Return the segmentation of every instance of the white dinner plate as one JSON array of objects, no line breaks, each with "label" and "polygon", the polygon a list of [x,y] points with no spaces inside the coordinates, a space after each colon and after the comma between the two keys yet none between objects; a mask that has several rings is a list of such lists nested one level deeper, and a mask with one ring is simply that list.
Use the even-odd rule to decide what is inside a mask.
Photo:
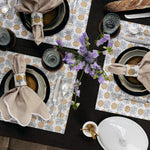
[{"label": "white dinner plate", "polygon": [[148,138],[145,132],[141,127],[140,125],[133,121],[124,117],[110,117],[108,118],[103,120],[98,126],[98,135],[100,136],[97,136],[98,141],[103,148],[105,150],[147,150],[148,146],[149,143]]}]

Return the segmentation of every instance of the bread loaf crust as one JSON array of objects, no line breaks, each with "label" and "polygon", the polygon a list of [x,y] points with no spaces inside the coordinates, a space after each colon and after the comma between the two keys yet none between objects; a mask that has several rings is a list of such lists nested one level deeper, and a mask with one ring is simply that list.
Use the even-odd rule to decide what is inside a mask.
[{"label": "bread loaf crust", "polygon": [[117,1],[111,2],[105,5],[104,8],[105,10],[113,12],[128,11],[137,9],[141,9],[150,8],[150,0],[125,0],[121,1]]}]

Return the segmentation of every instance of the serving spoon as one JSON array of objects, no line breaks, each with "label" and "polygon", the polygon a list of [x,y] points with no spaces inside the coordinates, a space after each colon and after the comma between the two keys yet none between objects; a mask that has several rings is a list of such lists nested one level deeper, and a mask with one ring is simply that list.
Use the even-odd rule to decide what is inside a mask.
[{"label": "serving spoon", "polygon": [[139,29],[139,28],[131,26],[129,26],[128,29],[129,32],[134,35],[140,33],[145,34],[150,36],[150,33],[145,32],[141,32]]}]

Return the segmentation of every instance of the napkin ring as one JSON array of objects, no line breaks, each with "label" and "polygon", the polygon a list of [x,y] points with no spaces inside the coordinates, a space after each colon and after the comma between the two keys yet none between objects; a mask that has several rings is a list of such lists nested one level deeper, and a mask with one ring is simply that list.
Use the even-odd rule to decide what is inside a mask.
[{"label": "napkin ring", "polygon": [[136,77],[138,76],[139,68],[139,66],[137,65],[128,65],[127,63],[126,68],[127,68],[126,71],[125,76],[129,76]]},{"label": "napkin ring", "polygon": [[23,74],[16,74],[14,75],[15,87],[22,86],[23,86],[27,85],[26,78],[26,77],[25,73],[21,73]]},{"label": "napkin ring", "polygon": [[41,13],[35,12],[31,14],[31,23],[32,27],[36,25],[41,25],[43,28],[43,14]]}]

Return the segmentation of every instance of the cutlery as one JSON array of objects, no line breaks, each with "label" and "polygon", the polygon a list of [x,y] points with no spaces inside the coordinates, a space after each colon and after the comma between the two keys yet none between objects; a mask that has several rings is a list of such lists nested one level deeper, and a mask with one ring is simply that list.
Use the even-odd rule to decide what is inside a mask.
[{"label": "cutlery", "polygon": [[74,17],[75,10],[77,6],[77,4],[79,0],[74,0],[73,5],[72,14],[70,18],[70,20],[68,24],[70,27],[73,27],[74,25],[73,21]]},{"label": "cutlery", "polygon": [[127,15],[128,14],[123,15],[128,19],[130,19],[143,18],[150,17],[150,12],[146,13],[133,14]]},{"label": "cutlery", "polygon": [[58,101],[57,100],[57,98],[59,90],[61,80],[62,76],[58,76],[60,77],[57,79],[56,85],[54,91],[53,103],[54,102]]},{"label": "cutlery", "polygon": [[145,100],[142,100],[144,99],[137,97],[136,100],[134,96],[134,98],[129,98],[123,95],[119,94],[117,94],[113,93],[113,95],[115,98],[124,100],[138,102],[138,103],[147,104],[145,105],[150,104],[150,100],[149,99]]},{"label": "cutlery", "polygon": [[141,32],[140,29],[132,26],[129,26],[128,29],[129,32],[134,35],[140,33],[145,34],[150,36],[150,33],[145,32]]},{"label": "cutlery", "polygon": [[58,112],[57,116],[61,117],[62,113],[61,114],[63,105],[63,100],[66,94],[68,93],[69,85],[68,83],[64,82],[64,80],[63,80],[61,89],[62,99],[60,102],[59,112]]},{"label": "cutlery", "polygon": [[50,112],[51,116],[54,110],[55,104],[57,100],[58,96],[57,98],[58,94],[61,81],[61,77],[62,78],[60,75],[58,79],[57,79],[54,91],[54,95],[52,101],[52,107]]},{"label": "cutlery", "polygon": [[17,0],[13,0],[12,6],[11,7],[8,13],[10,15],[10,19],[12,19],[15,13],[15,8],[13,7],[17,4]]},{"label": "cutlery", "polygon": [[8,4],[8,0],[6,0],[6,4],[1,7],[1,11],[4,16],[7,14],[10,8]]},{"label": "cutlery", "polygon": [[150,45],[150,42],[149,41],[145,41],[137,38],[128,37],[124,36],[122,36],[123,39],[127,41],[139,44],[148,45]]}]

